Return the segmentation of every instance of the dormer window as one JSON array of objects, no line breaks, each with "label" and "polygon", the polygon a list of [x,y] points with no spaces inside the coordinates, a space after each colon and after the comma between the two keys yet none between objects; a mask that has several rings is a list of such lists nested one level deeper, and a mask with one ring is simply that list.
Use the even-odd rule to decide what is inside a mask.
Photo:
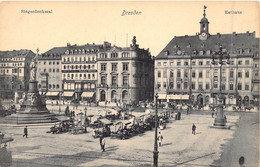
[{"label": "dormer window", "polygon": [[175,43],[174,48],[177,48],[179,46],[176,44]]},{"label": "dormer window", "polygon": [[79,50],[79,54],[81,54],[81,50]]},{"label": "dormer window", "polygon": [[249,54],[251,51],[250,47],[249,49],[248,47],[246,50],[245,48],[245,53]]},{"label": "dormer window", "polygon": [[198,54],[203,55],[204,53],[204,51],[202,50],[198,52],[200,53]]},{"label": "dormer window", "polygon": [[69,50],[66,50],[65,54],[69,54]]},{"label": "dormer window", "polygon": [[238,54],[242,54],[243,53],[243,49],[238,49],[237,52]]},{"label": "dormer window", "polygon": [[166,57],[167,56],[169,55],[169,51],[167,49],[165,52]]},{"label": "dormer window", "polygon": [[73,50],[70,50],[70,54],[73,54]]},{"label": "dormer window", "polygon": [[197,51],[195,49],[193,52],[192,50],[192,55],[196,55],[197,53]]},{"label": "dormer window", "polygon": [[73,51],[76,53],[74,54],[77,54],[77,50]]},{"label": "dormer window", "polygon": [[85,54],[85,50],[83,48],[82,50],[82,54]]},{"label": "dormer window", "polygon": [[177,53],[177,55],[181,55],[182,54],[181,50],[178,50]]},{"label": "dormer window", "polygon": [[209,50],[205,52],[207,53],[205,54],[210,55],[211,54],[211,50]]}]

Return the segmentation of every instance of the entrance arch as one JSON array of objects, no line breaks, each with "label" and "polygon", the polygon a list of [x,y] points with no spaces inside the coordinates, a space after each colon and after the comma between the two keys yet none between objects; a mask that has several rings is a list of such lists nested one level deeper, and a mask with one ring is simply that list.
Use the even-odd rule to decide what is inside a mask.
[{"label": "entrance arch", "polygon": [[105,101],[106,99],[106,93],[103,89],[100,93],[100,101]]},{"label": "entrance arch", "polygon": [[200,93],[197,97],[197,101],[198,105],[202,106],[204,104],[203,101],[203,97]]},{"label": "entrance arch", "polygon": [[245,106],[249,106],[249,98],[250,97],[246,96],[244,98],[244,104]]},{"label": "entrance arch", "polygon": [[114,102],[115,102],[116,98],[116,91],[114,89],[111,93],[111,101]]}]

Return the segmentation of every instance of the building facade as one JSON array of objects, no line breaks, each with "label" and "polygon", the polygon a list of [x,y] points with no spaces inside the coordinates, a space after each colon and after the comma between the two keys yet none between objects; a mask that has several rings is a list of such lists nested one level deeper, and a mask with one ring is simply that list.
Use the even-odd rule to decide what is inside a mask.
[{"label": "building facade", "polygon": [[139,46],[136,42],[136,38],[134,37],[130,46],[131,47],[125,47],[123,48],[114,46],[106,45],[98,52],[97,61],[98,74],[97,95],[97,100],[110,102],[130,104],[145,100],[153,99],[153,81],[154,63],[153,59],[150,54],[148,48],[147,50],[139,48]]},{"label": "building facade", "polygon": [[[222,34],[218,33],[214,35],[209,34],[209,23],[204,10],[203,17],[200,22],[200,32],[193,36],[184,36],[174,37],[164,49],[159,54],[155,59],[155,93],[159,93],[159,102],[169,102],[174,101],[177,103],[189,103],[204,106],[214,103],[215,98],[219,91],[221,85],[225,105],[254,105],[258,100],[259,96],[258,88],[259,82],[258,75],[259,69],[258,65],[259,57],[259,39],[255,37],[255,32],[251,33],[250,32],[242,33]],[[220,73],[220,64],[213,65],[213,61],[212,56],[217,54],[220,49],[231,57],[225,60],[222,66],[222,75]],[[220,76],[222,76],[222,82],[220,85]]]},{"label": "building facade", "polygon": [[38,87],[39,91],[46,95],[49,99],[59,99],[59,97],[62,93],[62,84],[61,65],[61,55],[65,52],[63,48],[52,48],[52,49],[42,54],[37,57],[37,75],[36,75],[38,83]]},{"label": "building facade", "polygon": [[80,46],[68,44],[64,53],[62,56],[62,73],[63,91],[64,89],[63,97],[66,99],[75,100],[80,101],[78,100],[89,101],[96,101],[96,85],[98,76],[97,71],[97,62],[96,58],[97,54],[104,45],[89,44]]},{"label": "building facade", "polygon": [[7,99],[13,99],[17,102],[22,96],[23,92],[29,91],[28,90],[28,88],[30,76],[30,64],[35,55],[31,50],[15,50],[11,51],[0,51],[0,68],[1,66],[0,75],[0,98]]}]

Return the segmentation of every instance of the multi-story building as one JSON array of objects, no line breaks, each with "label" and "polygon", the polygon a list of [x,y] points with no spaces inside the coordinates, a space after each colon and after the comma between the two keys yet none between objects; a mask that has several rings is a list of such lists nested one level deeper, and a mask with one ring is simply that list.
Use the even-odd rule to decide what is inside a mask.
[{"label": "multi-story building", "polygon": [[96,90],[97,74],[97,63],[96,56],[98,51],[104,46],[102,45],[88,44],[80,46],[68,44],[62,57],[62,73],[63,91],[64,89],[63,97],[67,99],[83,100],[94,101],[96,100],[95,94]]},{"label": "multi-story building", "polygon": [[62,93],[62,85],[61,64],[61,55],[66,52],[66,48],[61,47],[57,48],[55,47],[44,53],[40,55],[38,55],[37,60],[37,75],[36,75],[38,82],[38,88],[41,93],[46,94],[47,97],[51,99],[59,99],[59,97]]},{"label": "multi-story building", "polygon": [[125,103],[136,103],[143,100],[153,99],[153,76],[154,68],[153,59],[150,54],[148,48],[147,50],[139,48],[139,46],[136,42],[136,38],[134,37],[130,46],[131,47],[125,47],[123,48],[114,46],[106,45],[98,52],[97,62],[98,68],[98,77],[97,96],[97,100],[101,101]]},{"label": "multi-story building", "polygon": [[22,97],[23,92],[27,92],[29,83],[30,75],[30,63],[33,58],[34,58],[35,54],[30,50],[15,50],[11,51],[0,51],[0,68],[1,66],[0,75],[0,97],[6,99],[15,98],[16,103],[18,99]]},{"label": "multi-story building", "polygon": [[[201,105],[207,105],[213,103],[214,97],[218,94],[220,86],[222,87],[222,92],[224,95],[224,104],[242,104],[246,105],[253,104],[259,97],[258,87],[259,83],[258,75],[259,45],[259,38],[255,38],[255,32],[251,33],[247,32],[243,33],[222,34],[218,33],[212,36],[209,32],[209,22],[204,11],[203,17],[200,22],[200,32],[193,36],[175,36],[159,54],[155,59],[155,93],[159,93],[159,101],[164,102],[176,101],[177,102],[184,103],[183,102]],[[220,65],[212,65],[212,55],[216,54],[222,47],[222,51],[231,56],[229,60],[225,60],[231,64],[224,63],[222,67],[222,82],[219,86],[220,78]]]}]

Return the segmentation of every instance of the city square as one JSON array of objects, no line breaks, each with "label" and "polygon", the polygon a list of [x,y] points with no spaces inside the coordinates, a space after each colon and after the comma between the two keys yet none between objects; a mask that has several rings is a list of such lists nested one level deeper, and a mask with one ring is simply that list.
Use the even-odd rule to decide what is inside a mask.
[{"label": "city square", "polygon": [[[109,2],[105,5],[100,2],[71,3],[63,2],[41,2],[37,4],[0,3],[0,10],[11,11],[21,8],[20,13],[14,12],[12,18],[16,19],[16,24],[26,29],[16,32],[21,35],[35,33],[37,37],[25,36],[26,42],[16,38],[13,43],[0,43],[0,166],[28,167],[63,166],[174,166],[187,167],[191,166],[230,167],[259,167],[259,47],[260,49],[258,27],[254,24],[259,18],[253,11],[258,11],[254,2],[234,2],[239,7],[234,10],[227,9],[230,5],[234,7],[233,2],[221,3],[207,2],[190,3],[182,2],[150,2],[148,6],[143,2],[126,2],[131,9],[123,9],[124,3]],[[31,31],[24,25],[29,22],[40,24]],[[26,4],[39,7],[40,4],[47,9],[25,9]],[[2,15],[7,27],[13,27],[7,16]],[[70,10],[64,16],[57,12],[69,6]],[[0,37],[9,38],[13,33],[0,33]],[[164,9],[159,15],[152,11],[156,8]],[[47,42],[43,40],[45,37],[49,37]],[[60,21],[65,22],[60,28]],[[50,10],[48,4],[54,5]],[[171,17],[173,21],[166,20]]]}]

